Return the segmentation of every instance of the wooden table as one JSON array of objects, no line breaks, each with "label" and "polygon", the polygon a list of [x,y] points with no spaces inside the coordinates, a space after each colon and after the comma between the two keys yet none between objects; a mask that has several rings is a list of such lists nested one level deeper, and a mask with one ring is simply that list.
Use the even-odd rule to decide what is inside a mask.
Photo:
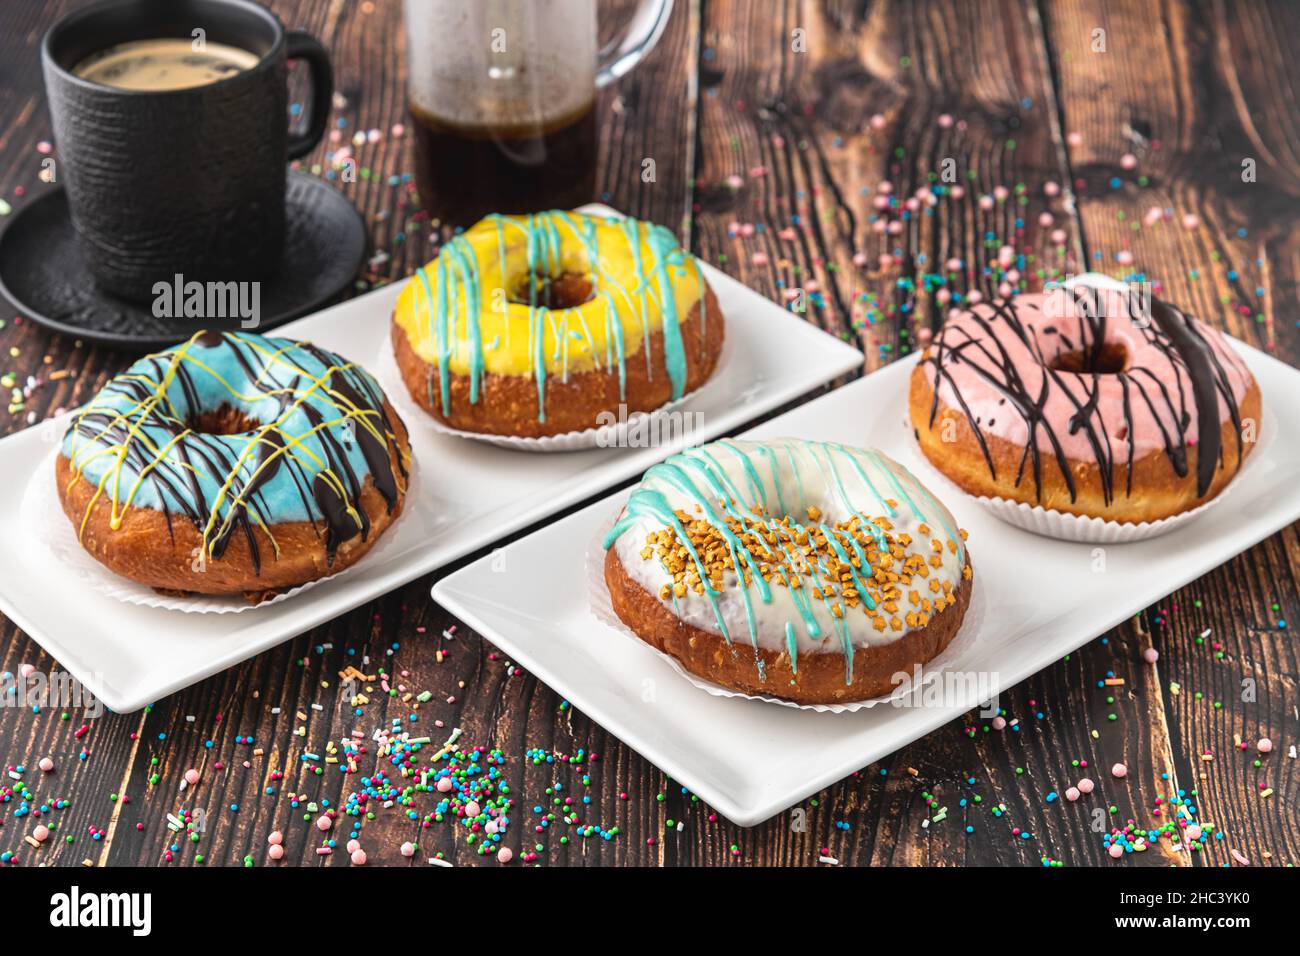
[{"label": "wooden table", "polygon": [[[1008,241],[1027,256],[1026,288],[1060,272],[1146,273],[1162,295],[1276,357],[1299,362],[1300,71],[1290,38],[1300,33],[1300,7],[1289,3],[986,0],[918,3],[679,0],[664,38],[644,64],[602,97],[599,190],[611,205],[678,230],[688,248],[773,299],[805,289],[809,320],[861,343],[869,371],[907,351],[917,332],[943,316],[923,278],[955,256],[968,265],[954,287],[996,293],[983,268]],[[501,748],[516,801],[510,844],[549,865],[815,863],[822,848],[843,864],[1110,864],[1101,837],[1128,818],[1157,827],[1156,802],[1180,789],[1225,835],[1198,854],[1161,845],[1125,864],[1231,864],[1233,849],[1257,864],[1293,863],[1300,854],[1296,815],[1297,647],[1283,621],[1300,618],[1300,541],[1293,525],[1004,695],[1006,731],[972,713],[761,826],[746,830],[717,819],[647,762],[461,625],[452,642],[437,637],[455,621],[428,599],[431,575],[137,714],[100,716],[80,738],[81,715],[0,708],[0,760],[27,765],[27,783],[41,799],[67,798],[55,836],[37,851],[22,841],[32,824],[0,803],[0,846],[23,864],[159,864],[171,839],[166,814],[201,807],[207,824],[197,846],[182,841],[177,863],[263,864],[270,830],[284,831],[287,861],[346,866],[346,855],[318,856],[319,835],[288,795],[339,805],[359,779],[302,759],[303,753],[407,715],[409,706],[378,694],[359,717],[342,697],[338,671],[364,653],[433,695],[417,727],[440,742],[434,719],[463,728],[462,743]],[[273,5],[287,25],[311,30],[333,51],[347,139],[358,128],[384,134],[356,151],[368,174],[342,188],[370,222],[375,247],[392,255],[372,279],[400,280],[428,250],[428,223],[409,222],[410,195],[386,177],[410,170],[409,140],[389,134],[404,118],[402,29],[399,3],[281,0]],[[40,35],[72,2],[10,2],[0,43],[0,189],[15,208],[43,191],[37,143],[50,137],[36,53]],[[0,420],[8,432],[89,398],[130,356],[77,343],[4,313],[2,372],[43,380],[21,407]],[[459,864],[482,860],[449,823],[422,830],[396,810],[379,810],[362,835],[371,863],[420,864],[437,851]],[[875,230],[882,179],[903,199],[932,184],[950,159],[967,194],[911,217],[897,236]],[[533,830],[552,783],[592,800],[576,816],[618,834],[608,841],[557,820],[540,839]],[[57,667],[36,644],[4,620],[1,670]],[[526,749],[588,754],[589,787],[570,764],[533,766]],[[1074,804],[1047,798],[1086,774],[1099,781],[1100,798]],[[1277,744],[1256,769],[1253,742],[1262,736]],[[177,794],[185,769],[201,769],[201,785]],[[421,841],[412,861],[397,851],[406,840]],[[45,754],[58,764],[49,776],[34,768]],[[644,158],[655,159],[655,181],[641,179]],[[1130,768],[1123,782],[1108,771],[1118,761]],[[1112,671],[1123,686],[1097,687]],[[1006,188],[986,209],[978,198]]]}]

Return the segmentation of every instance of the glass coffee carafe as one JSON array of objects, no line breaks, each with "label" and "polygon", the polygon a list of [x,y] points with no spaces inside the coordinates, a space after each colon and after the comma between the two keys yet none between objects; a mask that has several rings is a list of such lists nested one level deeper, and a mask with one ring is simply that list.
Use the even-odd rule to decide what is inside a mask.
[{"label": "glass coffee carafe", "polygon": [[598,49],[595,0],[406,0],[408,95],[415,149],[415,177],[422,204],[436,220],[465,227],[491,212],[516,213],[577,206],[594,198],[597,146],[596,91],[631,70],[660,37],[672,9],[672,0],[641,0],[620,37]]}]

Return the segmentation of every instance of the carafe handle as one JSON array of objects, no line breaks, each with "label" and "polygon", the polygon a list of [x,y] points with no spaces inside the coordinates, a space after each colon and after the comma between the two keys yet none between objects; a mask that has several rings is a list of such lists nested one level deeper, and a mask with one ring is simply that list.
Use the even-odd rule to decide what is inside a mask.
[{"label": "carafe handle", "polygon": [[673,7],[673,0],[641,0],[630,22],[622,35],[609,43],[598,54],[596,81],[597,88],[603,87],[631,71],[655,45],[664,31]]}]

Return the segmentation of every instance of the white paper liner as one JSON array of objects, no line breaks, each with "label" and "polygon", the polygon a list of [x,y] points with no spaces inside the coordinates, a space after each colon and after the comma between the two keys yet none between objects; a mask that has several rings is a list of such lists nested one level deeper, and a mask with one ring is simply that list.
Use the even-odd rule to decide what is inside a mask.
[{"label": "white paper liner", "polygon": [[697,388],[649,412],[641,411],[631,413],[626,420],[611,425],[541,437],[509,436],[467,431],[453,428],[435,418],[414,402],[398,369],[390,338],[386,336],[374,365],[375,376],[393,404],[398,408],[410,428],[412,421],[422,424],[437,433],[469,439],[513,450],[544,453],[576,451],[598,447],[625,447],[627,430],[641,426],[642,420],[666,415],[711,388],[729,373],[729,366],[735,347],[733,335],[726,335],[714,372]]},{"label": "white paper liner", "polygon": [[985,602],[978,572],[974,573],[971,599],[958,633],[940,655],[921,667],[922,680],[914,686],[903,684],[895,688],[891,693],[866,700],[833,704],[804,704],[765,695],[752,695],[730,689],[706,680],[686,670],[679,661],[644,641],[619,618],[613,607],[604,573],[606,551],[603,545],[604,536],[614,525],[622,511],[621,503],[609,520],[602,523],[599,532],[591,539],[586,550],[585,569],[590,613],[599,621],[654,652],[676,672],[697,688],[713,696],[738,698],[813,712],[838,714],[851,713],[885,704],[904,707],[910,695],[924,692],[926,686],[971,647],[980,632],[984,615]]},{"label": "white paper liner", "polygon": [[[63,511],[56,488],[55,462],[60,450],[57,445],[35,470],[25,490],[20,511],[30,537],[43,542],[59,567],[95,592],[127,604],[190,613],[238,613],[266,607],[289,599],[315,586],[346,574],[389,543],[393,535],[393,527],[388,528],[370,552],[358,562],[336,574],[300,585],[257,604],[251,604],[241,596],[200,595],[180,596],[163,594],[147,586],[117,575],[94,559],[80,544],[75,529]],[[412,460],[407,496],[416,493],[415,465]]]}]

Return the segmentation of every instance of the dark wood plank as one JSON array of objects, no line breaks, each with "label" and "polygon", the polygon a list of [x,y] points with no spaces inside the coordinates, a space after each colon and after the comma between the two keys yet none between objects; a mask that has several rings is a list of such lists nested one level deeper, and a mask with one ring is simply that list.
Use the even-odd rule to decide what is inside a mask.
[{"label": "dark wood plank", "polygon": [[[953,293],[997,294],[999,283],[987,267],[1006,243],[1029,258],[1023,285],[1034,290],[1054,274],[1079,271],[1082,244],[1077,222],[1064,202],[1048,203],[1040,187],[1069,179],[1041,25],[1035,4],[785,4],[773,12],[750,5],[706,5],[705,43],[718,43],[714,59],[706,59],[697,227],[699,253],[777,299],[793,286],[816,290],[821,300],[809,308],[809,320],[857,340],[871,369],[910,351],[921,330],[937,327],[945,310],[924,280],[955,257],[964,264],[945,284]],[[1006,694],[1007,710],[1022,719],[1022,732],[978,736],[973,748],[962,723],[949,726],[825,793],[818,808],[807,807],[810,833],[789,835],[788,816],[762,826],[753,851],[761,863],[811,862],[822,845],[849,863],[1033,863],[1045,854],[1100,863],[1101,843],[1087,828],[1090,819],[1044,802],[1047,792],[1069,786],[1067,753],[1098,763],[1091,737],[1077,734],[1077,714],[1047,723],[1033,720],[1028,700],[1070,700],[1076,668],[1099,672],[1110,653],[1095,646]],[[874,202],[885,179],[902,202],[935,185],[949,159],[965,195],[942,195],[928,216],[924,204],[913,216],[881,215]],[[1159,774],[1171,764],[1167,734],[1151,733],[1147,763]],[[1143,730],[1161,725],[1158,694],[1134,699]],[[971,808],[959,825],[960,800],[979,794],[986,806],[1006,803],[1003,817]],[[875,322],[862,321],[862,296],[873,296]],[[735,223],[760,225],[754,236],[736,235]],[[941,805],[949,808],[947,821],[924,825]],[[876,220],[901,223],[897,233],[877,231]],[[1031,832],[1030,841],[1012,835],[1013,826]],[[700,855],[691,862],[721,862],[721,857]],[[1006,197],[981,204],[1003,186]],[[1039,214],[1051,210],[1052,220],[1040,225]],[[807,45],[795,51],[796,30]],[[940,801],[927,808],[925,791]]]},{"label": "dark wood plank", "polygon": [[[1204,320],[1289,362],[1300,362],[1300,334],[1296,323],[1300,260],[1293,223],[1300,199],[1300,140],[1294,103],[1300,75],[1284,49],[1300,23],[1294,4],[1265,2],[1117,5],[1087,0],[1071,0],[1047,6],[1046,24],[1068,136],[1069,162],[1078,185],[1077,203],[1094,265],[1115,275],[1142,274],[1159,283],[1160,294],[1187,307]],[[1184,790],[1200,789],[1202,814],[1228,835],[1194,858],[1212,865],[1231,863],[1230,848],[1258,862],[1296,859],[1294,763],[1275,752],[1253,768],[1254,744],[1261,736],[1284,741],[1297,706],[1295,641],[1279,622],[1295,616],[1297,529],[1293,526],[1161,603],[1145,616],[1161,658],[1153,691],[1163,694],[1176,750],[1175,779]],[[1104,30],[1105,51],[1094,50],[1094,30]],[[1254,179],[1243,176],[1243,160],[1254,161]],[[1255,699],[1245,699],[1244,682],[1253,682]],[[1232,746],[1241,738],[1252,745],[1246,753]],[[1136,169],[1125,168],[1125,153],[1137,159]],[[1167,210],[1161,218],[1145,218],[1150,209]]]}]

